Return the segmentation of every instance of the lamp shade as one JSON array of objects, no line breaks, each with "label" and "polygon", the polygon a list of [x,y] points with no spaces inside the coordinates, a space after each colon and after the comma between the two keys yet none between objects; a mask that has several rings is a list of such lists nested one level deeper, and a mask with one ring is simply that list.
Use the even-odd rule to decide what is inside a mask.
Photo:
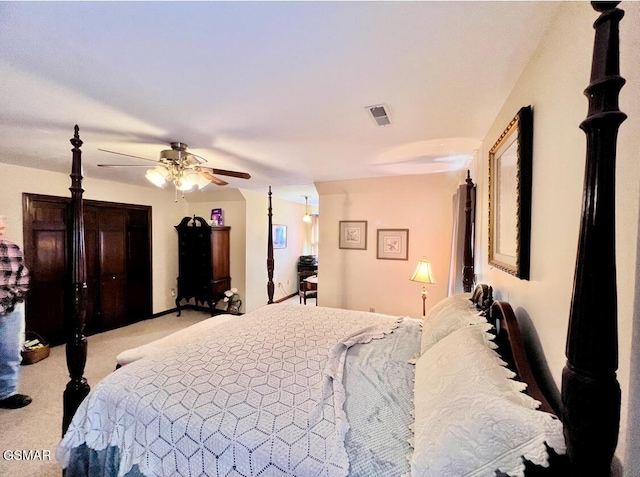
[{"label": "lamp shade", "polygon": [[432,269],[430,262],[424,257],[418,262],[416,269],[410,279],[410,280],[427,284],[435,284],[436,282]]},{"label": "lamp shade", "polygon": [[146,179],[155,185],[161,188],[165,186],[168,180],[169,176],[168,171],[163,167],[159,166],[148,170],[145,175]]}]

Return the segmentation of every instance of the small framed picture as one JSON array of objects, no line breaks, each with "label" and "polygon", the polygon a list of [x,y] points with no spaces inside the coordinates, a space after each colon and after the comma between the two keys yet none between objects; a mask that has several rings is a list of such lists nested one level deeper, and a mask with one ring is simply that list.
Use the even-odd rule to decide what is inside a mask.
[{"label": "small framed picture", "polygon": [[367,221],[339,221],[339,248],[343,249],[367,250]]},{"label": "small framed picture", "polygon": [[408,260],[408,243],[409,229],[377,229],[377,259],[398,260]]},{"label": "small framed picture", "polygon": [[282,249],[286,248],[287,244],[287,225],[277,225],[273,224],[273,249]]}]

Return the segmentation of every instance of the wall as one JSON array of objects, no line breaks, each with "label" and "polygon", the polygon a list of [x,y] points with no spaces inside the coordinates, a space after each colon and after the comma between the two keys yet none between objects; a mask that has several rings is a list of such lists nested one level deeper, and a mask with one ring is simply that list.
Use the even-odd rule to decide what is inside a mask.
[{"label": "wall", "polygon": [[[510,300],[529,339],[539,347],[530,351],[535,359],[546,366],[547,385],[552,389],[559,387],[566,358],[564,354],[580,221],[587,139],[578,126],[586,116],[588,103],[582,92],[589,82],[594,33],[592,25],[598,15],[587,2],[566,2],[561,5],[558,15],[485,138],[479,158],[473,167],[478,185],[478,240],[476,246],[480,281],[493,285],[498,299]],[[640,190],[640,137],[637,133],[640,128],[640,64],[637,59],[640,43],[640,4],[631,2],[620,5],[627,13],[621,24],[621,74],[628,81],[621,91],[620,108],[630,116],[620,129],[617,168],[617,242],[618,308],[620,359],[618,375],[623,394],[621,429],[617,455],[624,465],[624,476],[636,475],[640,465],[640,423],[631,403],[640,401],[637,379],[630,380],[631,359],[637,370],[640,343],[638,289],[638,242]],[[488,151],[521,106],[533,105],[534,115],[531,280],[519,280],[487,265],[488,234],[487,213]],[[628,441],[633,448],[625,450]]]},{"label": "wall", "polygon": [[[458,186],[464,179],[464,173],[460,172],[339,181],[316,183],[320,205],[319,277],[331,277],[330,281],[320,278],[318,289],[318,304],[325,306],[369,311],[372,307],[377,312],[418,317],[422,315],[421,284],[409,280],[420,258],[424,256],[431,260],[437,284],[428,286],[427,308],[446,296],[449,267],[453,215],[452,198]],[[376,258],[377,228],[409,228],[408,260],[382,260]],[[366,220],[368,227],[367,250],[351,250],[339,249],[339,224],[340,220]]]},{"label": "wall", "polygon": [[[84,193],[82,198],[105,201],[152,206],[152,232],[153,254],[152,261],[153,283],[153,313],[159,312],[176,307],[169,291],[177,286],[177,237],[173,226],[178,224],[180,220],[186,213],[186,203],[181,199],[175,203],[173,192],[150,187],[140,187],[85,178],[83,182]],[[0,191],[0,213],[8,217],[7,239],[23,245],[22,196],[23,192],[64,197],[70,197],[69,187],[71,183],[68,174],[51,172],[0,163],[0,176],[2,180]]]}]

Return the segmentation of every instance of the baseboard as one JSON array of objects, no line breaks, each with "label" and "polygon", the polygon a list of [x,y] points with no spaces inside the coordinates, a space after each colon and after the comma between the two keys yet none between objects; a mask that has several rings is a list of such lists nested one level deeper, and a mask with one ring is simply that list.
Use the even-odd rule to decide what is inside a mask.
[{"label": "baseboard", "polygon": [[[204,312],[211,313],[211,308],[192,304],[186,304],[181,306],[181,310],[192,310]],[[174,308],[153,314],[148,318],[155,318],[169,314],[178,312],[178,308]],[[213,309],[213,315],[227,314],[226,310]],[[240,316],[244,313],[239,313]]]},{"label": "baseboard", "polygon": [[274,303],[280,303],[298,295],[298,293],[294,293],[289,295],[274,301]]}]

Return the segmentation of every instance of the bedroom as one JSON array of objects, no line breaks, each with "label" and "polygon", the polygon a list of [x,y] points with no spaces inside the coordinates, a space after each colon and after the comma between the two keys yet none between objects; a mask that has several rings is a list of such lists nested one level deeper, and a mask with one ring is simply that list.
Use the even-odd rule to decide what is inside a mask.
[{"label": "bedroom", "polygon": [[[478,187],[477,240],[479,281],[491,283],[501,296],[519,307],[519,314],[532,338],[538,341],[549,373],[558,386],[564,360],[564,344],[574,268],[585,152],[584,134],[577,128],[586,115],[586,101],[581,91],[587,86],[594,12],[580,2],[562,5],[539,47],[489,128],[471,170]],[[397,313],[420,314],[419,291],[408,279],[415,261],[423,255],[432,255],[431,249],[450,228],[448,223],[438,223],[434,236],[427,234],[430,224],[418,224],[415,216],[438,202],[419,181],[435,178],[417,177],[381,178],[329,182],[317,185],[323,223],[337,224],[338,220],[367,218],[374,230],[373,222],[378,220],[385,225],[410,228],[412,245],[406,269],[393,268],[394,276],[384,291],[367,287],[360,293],[363,276],[387,276],[389,263],[376,261],[372,247],[365,253],[338,251],[336,230],[328,227],[321,228],[320,249],[323,276],[337,277],[331,286],[323,287],[321,303],[330,306],[379,309],[391,301],[399,306]],[[640,432],[637,413],[638,401],[637,363],[638,331],[633,325],[638,319],[637,291],[638,213],[639,197],[637,156],[638,140],[632,132],[637,130],[640,107],[636,93],[640,72],[632,54],[639,44],[637,24],[640,13],[636,3],[621,4],[626,13],[621,25],[621,74],[628,80],[621,92],[621,109],[630,116],[621,128],[618,153],[618,227],[617,231],[620,345],[620,367],[618,375],[623,391],[623,405],[618,455],[628,475],[639,466],[636,460]],[[486,258],[487,240],[486,206],[488,150],[520,106],[531,103],[535,109],[535,146],[532,225],[532,280],[520,281],[488,266]],[[154,213],[154,313],[170,308],[171,300],[166,291],[173,287],[176,263],[163,260],[164,251],[175,250],[174,238],[160,230],[170,230],[184,216],[196,211],[189,200],[175,205],[170,193],[128,185],[97,181],[89,177],[86,181],[87,196],[92,199],[138,203],[143,199],[161,213]],[[68,188],[68,174],[37,171],[14,165],[0,164],[3,180],[2,203],[14,224],[21,224],[21,193],[26,191],[22,184],[29,184],[28,192],[63,196]],[[250,190],[245,221],[263,220],[266,201],[265,194]],[[441,279],[430,291],[429,304],[446,295],[445,279]],[[259,237],[260,255],[246,258],[247,263],[264,263],[264,240]],[[264,278],[260,277],[252,286],[247,279],[247,297],[252,296],[251,287],[264,294]],[[436,261],[436,277],[448,276],[446,260],[440,263]],[[65,130],[61,140],[62,153],[67,161],[69,132]],[[461,171],[454,178],[443,179],[442,184],[458,184],[464,179]],[[345,195],[349,198],[349,216],[342,209]],[[429,243],[429,251],[412,248],[419,243]],[[449,193],[438,198],[443,202],[451,200]],[[345,264],[350,274],[339,273]],[[21,243],[19,225],[15,241]]]}]

